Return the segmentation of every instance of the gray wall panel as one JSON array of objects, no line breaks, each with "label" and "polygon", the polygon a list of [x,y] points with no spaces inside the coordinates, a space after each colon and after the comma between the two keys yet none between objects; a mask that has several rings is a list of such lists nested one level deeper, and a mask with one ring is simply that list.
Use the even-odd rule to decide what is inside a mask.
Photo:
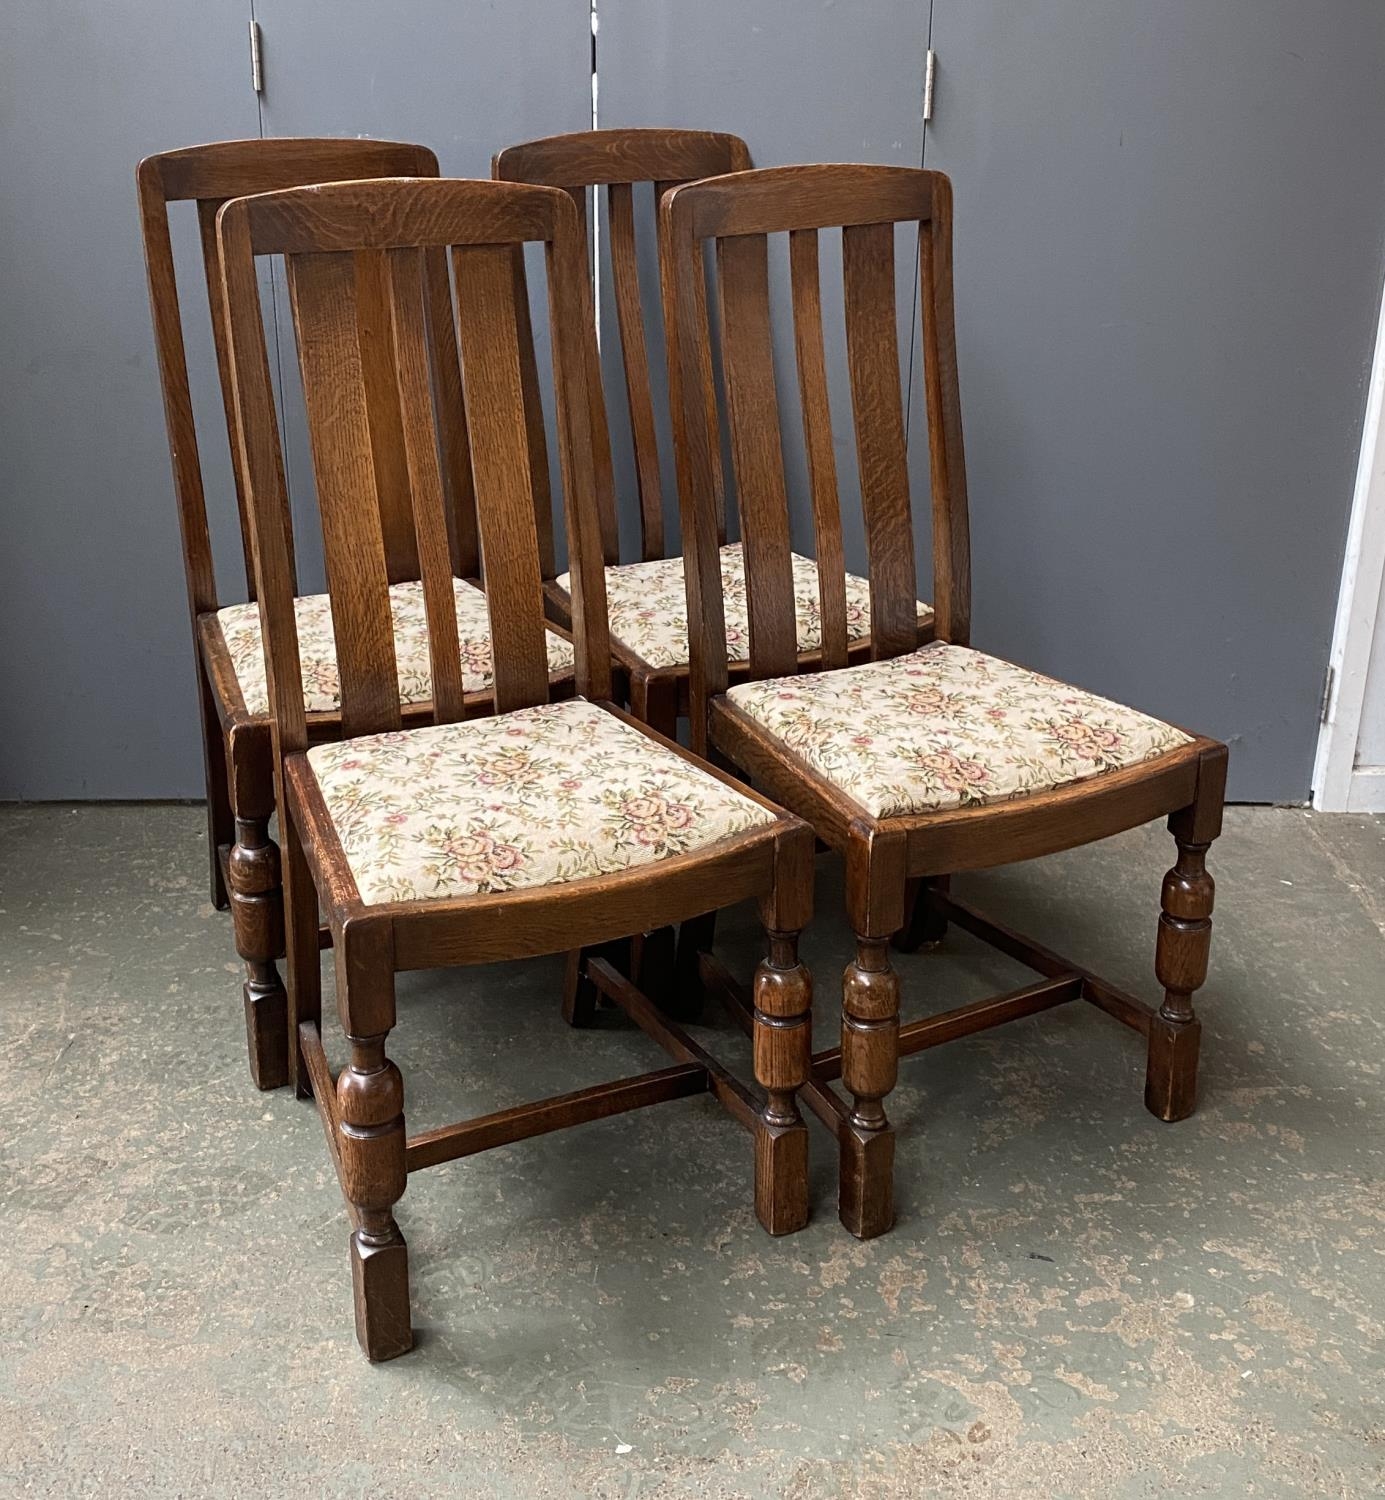
[{"label": "gray wall panel", "polygon": [[1283,0],[1177,0],[1142,6],[1058,0],[1018,8],[995,0],[935,0],[933,33],[940,66],[926,161],[955,178],[959,357],[969,462],[979,643],[1230,741],[1232,796],[1254,800],[1306,799],[1350,501],[1385,248],[1385,6],[1366,0],[1307,6]]},{"label": "gray wall panel", "polygon": [[[257,134],[257,109],[249,85],[245,0],[50,3],[46,0],[9,0],[0,68],[4,208],[0,218],[0,449],[4,455],[0,543],[5,565],[0,594],[0,798],[200,796],[202,788],[194,680],[174,503],[144,279],[134,181],[136,160],[148,153],[201,140]],[[188,330],[203,369],[210,359],[210,329],[198,321]],[[214,382],[202,381],[197,392],[203,410],[219,421]],[[225,467],[214,472],[213,488],[230,487]],[[183,254],[179,269],[196,275],[195,263]]]}]

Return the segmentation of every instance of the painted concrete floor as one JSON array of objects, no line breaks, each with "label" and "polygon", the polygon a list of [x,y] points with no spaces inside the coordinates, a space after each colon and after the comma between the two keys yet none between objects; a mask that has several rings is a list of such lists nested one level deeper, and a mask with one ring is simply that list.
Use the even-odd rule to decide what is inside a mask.
[{"label": "painted concrete floor", "polygon": [[[907,1062],[891,1108],[899,1128],[899,1223],[892,1235],[862,1246],[835,1222],[831,1142],[814,1126],[816,1216],[803,1234],[771,1242],[752,1221],[748,1140],[706,1099],[686,1101],[502,1150],[414,1177],[399,1216],[412,1251],[419,1348],[390,1366],[368,1367],[352,1339],[345,1219],[312,1106],[248,1086],[229,922],[206,903],[200,810],[183,807],[0,808],[0,1193],[0,1494],[62,1496],[784,1497],[1373,1495],[1385,1488],[1385,820],[1236,809],[1212,859],[1219,886],[1200,1113],[1180,1126],[1161,1126],[1141,1108],[1142,1059],[1136,1037],[1090,1008],[1069,1007]],[[661,1055],[619,1019],[583,1034],[564,1029],[556,1010],[557,961],[403,979],[394,1043],[413,1129],[657,1065]],[[1148,995],[1157,887],[1173,846],[1157,826],[1082,852],[961,883],[996,913]],[[1010,964],[955,933],[941,953],[900,960],[914,1014],[1020,981]],[[819,978],[819,1036],[834,1032],[834,979],[847,955],[833,870],[824,867],[808,956]],[[740,968],[756,956],[749,912],[725,923],[723,951]],[[708,1031],[727,1059],[744,1060],[743,1044],[724,1023]]]}]

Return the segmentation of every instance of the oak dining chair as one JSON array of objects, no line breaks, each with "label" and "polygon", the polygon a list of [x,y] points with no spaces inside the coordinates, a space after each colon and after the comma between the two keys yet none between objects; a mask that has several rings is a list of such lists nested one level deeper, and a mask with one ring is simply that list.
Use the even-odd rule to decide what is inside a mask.
[{"label": "oak dining chair", "polygon": [[[562,188],[572,196],[584,229],[604,190],[603,265],[592,265],[594,280],[608,268],[616,315],[614,330],[627,411],[639,521],[639,559],[622,561],[611,429],[596,343],[589,345],[591,415],[613,658],[628,682],[629,704],[636,715],[671,737],[688,708],[689,652],[683,558],[666,533],[659,433],[666,403],[652,376],[650,351],[662,346],[660,299],[640,284],[641,243],[653,249],[657,240],[657,201],[664,192],[686,181],[748,169],[752,160],[746,143],[735,135],[683,129],[617,128],[561,135],[510,146],[494,156],[492,177]],[[719,470],[710,475],[723,581],[724,615],[732,681],[744,676],[747,640],[745,568],[740,544],[728,538],[726,491]],[[811,557],[792,555],[800,670],[810,670],[822,661],[816,566]],[[844,574],[849,654],[856,660],[868,653],[869,593],[866,579]],[[555,619],[567,619],[570,576],[560,572],[546,587]],[[929,637],[932,611],[919,605],[920,641]],[[532,436],[541,445],[542,427],[533,423]]]},{"label": "oak dining chair", "polygon": [[[358,139],[286,138],[218,142],[160,153],[139,163],[137,182],[152,315],[178,510],[203,738],[213,905],[231,908],[237,951],[245,966],[242,990],[251,1076],[261,1090],[282,1086],[288,1079],[287,1003],[277,961],[285,954],[280,852],[270,833],[274,802],[268,695],[243,481],[239,469],[214,216],[231,197],[333,180],[399,176],[438,177],[437,157],[422,145]],[[433,271],[434,314],[444,317],[448,336],[429,343],[438,400],[458,619],[464,642],[468,705],[481,712],[490,701],[490,652],[484,603],[476,583],[479,567],[456,349],[445,304],[446,277],[439,259]],[[195,419],[184,330],[184,316],[210,316],[237,503],[245,592],[237,602],[223,603],[216,575],[204,469]],[[401,470],[380,476],[401,688],[407,717],[424,714],[431,691],[419,566],[408,526],[408,494]],[[308,728],[315,741],[340,734],[340,684],[327,594],[299,597],[299,633]],[[196,205],[207,302],[205,311],[181,304],[171,234],[172,205],[186,201]],[[383,317],[380,264],[364,263],[361,303]],[[556,630],[549,638],[550,666],[558,680],[571,679],[571,644]],[[293,562],[292,524],[286,507],[285,520]],[[379,420],[398,425],[382,408]]]},{"label": "oak dining chair", "polygon": [[[968,514],[954,336],[951,183],[940,172],[873,166],[823,165],[752,171],[679,187],[664,198],[662,238],[674,333],[678,468],[688,566],[693,747],[722,754],[845,856],[847,911],[856,951],[844,974],[840,1046],[817,1052],[802,1097],[837,1135],[840,1149],[839,1214],[847,1229],[864,1239],[887,1230],[893,1219],[893,1128],[884,1109],[902,1056],[1074,1000],[1090,1002],[1147,1039],[1146,1106],[1162,1120],[1181,1120],[1195,1108],[1200,1027],[1191,999],[1206,978],[1214,887],[1205,856],[1220,831],[1227,750],[1222,744],[971,648]],[[1155,1008],[991,918],[950,891],[949,876],[1049,854],[1103,838],[1165,815],[1178,855],[1163,884],[1154,958],[1163,1001]],[[786,238],[803,441],[813,459],[811,491],[824,647],[833,669],[808,677],[798,672],[783,440],[771,338],[770,252]],[[841,501],[831,455],[819,247],[825,233],[841,244],[840,293],[871,602],[870,660],[845,666]],[[939,938],[949,920],[1037,972],[1036,983],[900,1026],[900,982],[890,960],[890,940],[904,928],[914,888],[924,897],[905,943]],[[705,246],[714,244],[717,318],[748,583],[749,681],[729,686],[714,479],[720,456],[702,278]],[[915,368],[926,408],[931,539],[936,640],[917,643],[914,536],[896,311],[896,238],[909,243],[923,312]],[[735,983],[705,954],[701,973],[736,1003]]]},{"label": "oak dining chair", "polygon": [[[711,1092],[754,1137],[756,1214],[769,1233],[789,1233],[807,1221],[806,1130],[794,1097],[808,1070],[811,980],[797,958],[797,934],[810,915],[813,836],[807,827],[614,706],[590,440],[582,235],[572,199],[558,190],[493,182],[399,180],[333,184],[235,199],[218,216],[233,371],[266,643],[272,734],[285,867],[292,1072],[314,1095],[347,1204],[358,1339],[371,1360],[401,1355],[412,1343],[407,1250],[393,1211],[411,1172],[534,1135],[690,1094]],[[672,1056],[671,1067],[406,1136],[402,1074],[384,1050],[394,1022],[397,972],[495,962],[593,946],[752,897],[758,898],[769,949],[754,978],[754,1068],[764,1099],[737,1080],[604,958],[588,960],[588,977]],[[313,745],[302,702],[292,563],[281,521],[286,491],[255,262],[282,254],[292,290],[342,692],[340,741]],[[429,364],[430,264],[444,256],[452,271],[480,555],[493,651],[493,717],[470,716],[452,597],[446,494]],[[547,663],[540,543],[519,346],[528,344],[528,290],[518,249],[543,247],[563,509],[572,567],[577,697],[556,696]],[[409,497],[408,528],[419,562],[433,693],[418,725],[404,721],[389,607],[389,553],[382,485],[399,474]],[[319,905],[330,924],[347,1061],[333,1080],[320,1027]],[[362,287],[381,289],[388,317],[383,341]]]}]

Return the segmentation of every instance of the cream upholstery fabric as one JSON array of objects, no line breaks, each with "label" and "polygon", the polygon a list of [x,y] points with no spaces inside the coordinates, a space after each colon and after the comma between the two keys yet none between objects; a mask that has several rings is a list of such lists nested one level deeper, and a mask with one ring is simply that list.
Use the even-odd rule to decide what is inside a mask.
[{"label": "cream upholstery fabric", "polygon": [[[605,573],[611,633],[651,667],[685,666],[690,660],[690,651],[683,557],[609,567]],[[739,543],[725,545],[720,553],[728,658],[733,664],[749,658],[748,612],[742,550]],[[816,562],[793,553],[792,562],[799,651],[817,650],[822,640]],[[869,584],[865,578],[846,574],[847,633],[850,643],[866,638],[870,632]],[[932,618],[932,610],[921,602],[918,617],[924,624]],[[570,574],[563,574],[555,581],[570,593]]]},{"label": "cream upholstery fabric", "polygon": [[1191,742],[1188,734],[1151,717],[970,649],[937,642],[902,657],[821,674],[760,681],[730,689],[729,699],[875,817],[894,817],[1011,798],[1055,788],[1153,758]]},{"label": "cream upholstery fabric", "polygon": [[577,699],[456,724],[425,727],[315,747],[307,755],[365,903],[445,898],[563,883],[655,862],[773,821],[773,814],[596,706]]},{"label": "cream upholstery fabric", "polygon": [[[329,595],[323,594],[297,598],[295,605],[305,704],[307,712],[334,712],[340,708],[341,700]],[[403,582],[390,587],[401,703],[409,704],[430,701],[432,694],[426,614],[421,582]],[[258,605],[242,604],[220,609],[217,617],[249,714],[267,714],[269,703]],[[488,692],[493,680],[489,621],[484,593],[473,584],[453,579],[465,691]],[[571,668],[574,658],[571,643],[550,631],[546,637],[550,673]]]}]

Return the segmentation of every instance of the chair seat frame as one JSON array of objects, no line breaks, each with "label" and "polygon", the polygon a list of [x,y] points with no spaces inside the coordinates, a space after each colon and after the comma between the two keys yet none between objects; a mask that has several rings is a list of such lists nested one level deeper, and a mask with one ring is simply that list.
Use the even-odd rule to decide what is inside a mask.
[{"label": "chair seat frame", "polygon": [[[326,181],[401,176],[438,177],[437,158],[429,148],[411,143],[325,137],[219,141],[160,153],[141,160],[136,175],[151,307],[177,502],[196,664],[207,801],[211,901],[218,910],[230,909],[237,952],[244,965],[242,997],[250,1074],[257,1089],[272,1090],[288,1083],[290,1048],[285,990],[278,966],[285,953],[281,855],[269,829],[276,808],[269,716],[248,714],[215,614],[219,605],[199,441],[194,415],[169,217],[171,204],[186,201],[197,206],[202,256],[239,517],[247,598],[256,599],[249,518],[239,455],[215,220],[221,205],[234,197]],[[452,426],[447,479],[453,490],[458,577],[476,573],[475,528],[465,466],[465,432]],[[460,409],[460,378],[454,360],[438,364],[439,388],[455,411]],[[340,737],[340,714],[311,715],[314,738]],[[486,712],[490,695],[476,695],[475,711]]]},{"label": "chair seat frame", "polygon": [[[571,198],[555,189],[490,182],[397,180],[331,184],[232,200],[218,216],[237,403],[253,514],[285,867],[291,1080],[315,1100],[352,1224],[350,1249],[358,1341],[371,1360],[394,1358],[412,1345],[407,1247],[393,1211],[413,1171],[574,1124],[698,1093],[711,1093],[754,1137],[756,1215],[770,1234],[792,1233],[807,1221],[807,1131],[795,1095],[809,1073],[811,979],[797,957],[797,934],[811,914],[813,835],[807,826],[611,703],[611,669],[588,437],[580,232]],[[348,741],[404,728],[393,651],[378,487],[396,459],[406,468],[427,614],[435,723],[455,723],[467,717],[451,592],[434,403],[425,354],[429,258],[446,256],[457,287],[451,315],[462,354],[479,538],[494,651],[494,706],[498,716],[553,701],[546,663],[541,565],[520,366],[524,246],[544,247],[565,515],[574,567],[576,689],[634,733],[763,806],[770,820],[686,853],[604,876],[456,898],[364,903],[309,759],[290,573],[279,518],[284,479],[256,274],[256,255],[286,256],[304,377]],[[395,1021],[396,973],[512,960],[585,948],[569,1020],[588,1022],[597,992],[617,1004],[672,1057],[672,1066],[407,1136],[402,1075],[384,1048]],[[754,896],[769,945],[754,981],[754,1070],[763,1098],[736,1080],[600,950]],[[335,965],[337,1010],[350,1055],[334,1077],[321,1036],[320,914],[325,914]],[[390,342],[383,351],[361,319],[361,287],[379,273],[388,287]],[[401,413],[394,441],[381,413]]]},{"label": "chair seat frame", "polygon": [[[1086,1000],[1147,1039],[1145,1105],[1162,1121],[1181,1120],[1195,1109],[1200,1026],[1191,998],[1206,979],[1214,886],[1204,860],[1221,827],[1227,747],[1205,736],[1145,762],[1021,797],[899,817],[877,818],[725,695],[729,684],[715,518],[706,499],[719,458],[702,245],[715,243],[727,414],[747,547],[751,679],[792,675],[787,506],[771,344],[766,239],[788,233],[800,388],[818,547],[840,563],[841,533],[823,354],[817,235],[824,229],[842,229],[847,346],[874,619],[888,624],[871,642],[872,660],[902,656],[917,648],[906,619],[915,596],[911,500],[899,382],[893,267],[896,226],[917,227],[923,388],[928,420],[936,639],[966,647],[970,630],[970,553],[952,299],[952,196],[946,176],[918,169],[841,165],[746,171],[674,189],[661,202],[663,277],[672,353],[680,490],[688,555],[693,746],[718,754],[808,823],[846,862],[846,908],[857,950],[843,974],[841,1046],[817,1051],[801,1098],[838,1136],[840,1220],[858,1238],[883,1234],[894,1221],[894,1131],[884,1109],[901,1057],[1075,1000]],[[1179,852],[1163,883],[1154,962],[1164,1000],[1155,1008],[953,896],[951,876],[1057,853],[1165,816]],[[1039,974],[1037,982],[901,1026],[899,981],[888,952],[940,943],[950,920]],[[698,972],[745,1019],[744,998],[714,957],[703,956]],[[839,595],[836,652],[843,650]],[[837,572],[819,566],[823,589]]]}]

